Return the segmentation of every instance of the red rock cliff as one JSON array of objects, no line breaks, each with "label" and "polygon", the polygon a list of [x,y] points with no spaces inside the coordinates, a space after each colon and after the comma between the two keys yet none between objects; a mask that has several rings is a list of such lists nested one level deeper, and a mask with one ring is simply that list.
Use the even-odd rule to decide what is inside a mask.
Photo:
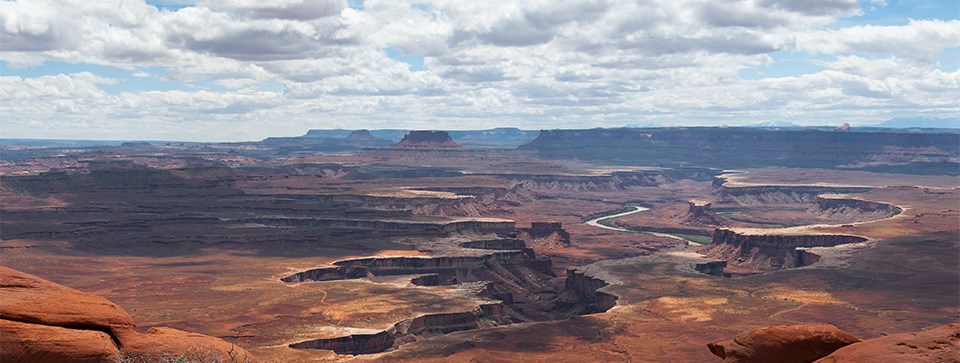
[{"label": "red rock cliff", "polygon": [[715,230],[712,243],[704,248],[701,252],[711,258],[722,259],[737,263],[746,264],[761,269],[774,269],[798,267],[810,264],[804,262],[804,254],[798,252],[797,247],[819,247],[834,246],[842,244],[862,242],[867,240],[858,236],[825,234],[819,235],[776,235],[774,230],[769,234],[753,234],[739,233],[730,229],[719,228]]}]

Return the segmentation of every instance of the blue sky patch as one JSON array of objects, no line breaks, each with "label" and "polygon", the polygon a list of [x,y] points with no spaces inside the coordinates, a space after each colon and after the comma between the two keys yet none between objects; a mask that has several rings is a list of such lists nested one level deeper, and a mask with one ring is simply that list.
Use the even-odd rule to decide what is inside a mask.
[{"label": "blue sky patch", "polygon": [[392,59],[402,62],[407,63],[412,71],[420,71],[424,69],[424,57],[420,55],[410,54],[411,55],[404,54],[396,50],[391,47],[385,48],[385,51],[387,56]]}]

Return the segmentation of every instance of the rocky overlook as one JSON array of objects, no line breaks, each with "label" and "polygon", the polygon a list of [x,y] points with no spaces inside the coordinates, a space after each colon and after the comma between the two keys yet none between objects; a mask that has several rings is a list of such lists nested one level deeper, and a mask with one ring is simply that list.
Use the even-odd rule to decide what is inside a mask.
[{"label": "rocky overlook", "polygon": [[3,348],[0,357],[1,361],[39,362],[162,361],[166,358],[187,357],[201,361],[221,361],[244,362],[253,361],[253,357],[242,348],[217,338],[164,327],[154,327],[140,334],[132,317],[114,303],[100,296],[75,290],[16,270],[0,266],[0,292],[4,297],[0,307],[0,344]]},{"label": "rocky overlook", "polygon": [[872,339],[862,340],[851,334],[831,325],[819,324],[809,324],[786,326],[776,326],[753,329],[738,334],[735,338],[708,344],[710,351],[728,363],[745,362],[865,362],[955,362],[960,352],[960,324],[953,323],[916,332],[898,333]]},{"label": "rocky overlook", "polygon": [[452,139],[446,131],[411,131],[399,142],[391,147],[398,149],[461,149],[462,147]]}]

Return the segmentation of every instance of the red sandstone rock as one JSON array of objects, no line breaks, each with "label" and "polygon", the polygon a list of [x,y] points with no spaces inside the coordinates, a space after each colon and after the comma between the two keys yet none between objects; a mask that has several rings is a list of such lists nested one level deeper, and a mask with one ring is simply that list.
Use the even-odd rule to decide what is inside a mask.
[{"label": "red sandstone rock", "polygon": [[135,322],[123,309],[108,300],[97,295],[83,292],[64,286],[12,269],[0,266],[0,302],[0,318],[34,324],[77,327],[82,326],[87,329],[108,332],[113,335],[119,335],[135,329]]},{"label": "red sandstone rock", "polygon": [[878,363],[891,362],[960,362],[960,323],[954,323],[923,331],[894,334],[857,343],[846,346],[815,362],[819,363],[862,362]]},{"label": "red sandstone rock", "polygon": [[569,233],[563,229],[561,222],[531,222],[531,228],[518,228],[517,230],[528,235],[532,245],[542,248],[552,248],[565,246],[569,246],[571,242]]},{"label": "red sandstone rock", "polygon": [[251,362],[253,358],[249,353],[237,346],[218,338],[208,336],[165,327],[153,327],[143,334],[139,334],[123,342],[124,354],[127,359],[150,361],[154,361],[159,357],[171,357],[176,358],[181,356],[191,361],[204,362]]},{"label": "red sandstone rock", "polygon": [[696,225],[702,225],[719,226],[723,225],[722,220],[718,215],[711,210],[712,203],[700,200],[692,200],[688,202],[688,211],[682,218],[684,223]]},{"label": "red sandstone rock", "polygon": [[861,341],[858,338],[831,325],[810,324],[810,325],[777,326],[754,329],[740,333],[734,339],[710,343],[708,347],[712,353],[722,358],[729,363],[740,362],[744,363],[753,362],[808,363],[824,357],[840,348]]},{"label": "red sandstone rock", "polygon": [[412,149],[459,149],[462,147],[454,141],[446,131],[411,131],[399,142],[393,146],[393,148]]},{"label": "red sandstone rock", "polygon": [[57,363],[62,362],[102,362],[114,360],[119,356],[119,351],[111,336],[101,331],[91,330],[70,329],[55,326],[25,323],[0,319],[0,361],[5,362]]},{"label": "red sandstone rock", "polygon": [[0,357],[1,362],[88,362],[119,361],[122,355],[124,359],[135,361],[156,361],[165,357],[182,357],[200,361],[227,361],[244,362],[254,360],[245,350],[217,338],[166,328],[152,328],[144,334],[137,333],[133,319],[117,305],[102,297],[70,288],[18,271],[0,266]]}]

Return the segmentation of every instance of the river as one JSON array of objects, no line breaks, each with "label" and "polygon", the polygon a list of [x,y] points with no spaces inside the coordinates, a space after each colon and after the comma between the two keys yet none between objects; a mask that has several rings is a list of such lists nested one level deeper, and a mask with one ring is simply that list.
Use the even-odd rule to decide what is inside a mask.
[{"label": "river", "polygon": [[649,208],[638,206],[631,206],[635,210],[609,215],[603,216],[587,221],[586,224],[593,226],[612,230],[622,232],[638,232],[614,226],[609,226],[601,224],[600,221],[617,218],[635,213],[649,210]]},{"label": "river", "polygon": [[633,210],[610,215],[603,216],[592,219],[585,222],[588,225],[603,228],[620,232],[635,233],[645,233],[658,236],[682,240],[686,242],[690,245],[699,245],[699,243],[674,235],[663,233],[640,231],[631,230],[614,226],[605,225],[600,223],[602,221],[610,220],[632,214],[649,210],[649,208],[638,206],[632,206]]}]

